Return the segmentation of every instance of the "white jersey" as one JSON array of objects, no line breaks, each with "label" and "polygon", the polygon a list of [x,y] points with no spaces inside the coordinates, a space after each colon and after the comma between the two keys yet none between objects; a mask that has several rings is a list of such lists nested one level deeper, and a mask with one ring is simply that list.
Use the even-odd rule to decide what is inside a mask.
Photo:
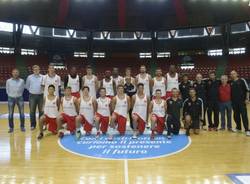
[{"label": "white jersey", "polygon": [[125,94],[123,99],[120,99],[117,95],[116,98],[116,103],[114,112],[126,118],[127,116],[128,108],[128,104],[127,97]]},{"label": "white jersey", "polygon": [[108,82],[105,81],[105,79],[103,79],[103,88],[107,89],[106,90],[106,95],[109,96],[114,96],[113,81],[112,79]]},{"label": "white jersey", "polygon": [[152,114],[154,114],[158,116],[159,117],[165,117],[166,111],[165,113],[164,100],[161,100],[161,103],[159,104],[156,103],[156,100],[153,100],[153,107]]},{"label": "white jersey", "polygon": [[119,76],[115,78],[113,77],[110,78],[113,79],[116,85],[116,86],[120,84],[123,84],[124,80],[123,77],[118,75]]},{"label": "white jersey", "polygon": [[177,72],[175,75],[175,77],[171,77],[169,73],[167,73],[167,91],[172,91],[173,88],[179,89],[178,74]]},{"label": "white jersey", "polygon": [[90,96],[95,97],[96,97],[96,85],[95,80],[96,82],[96,76],[94,75],[93,74],[91,79],[86,78],[88,77],[87,76],[86,74],[83,78],[84,80],[84,82],[83,86],[88,86],[89,88],[89,92]]},{"label": "white jersey", "polygon": [[56,96],[53,100],[49,100],[47,95],[45,98],[44,110],[44,114],[50,118],[55,118],[57,117],[59,112],[58,113],[58,109],[57,102],[58,98]]},{"label": "white jersey", "polygon": [[136,97],[132,113],[133,113],[137,114],[140,118],[144,120],[145,123],[147,120],[147,97],[145,94],[143,98],[140,98],[136,93],[135,97]]},{"label": "white jersey", "polygon": [[138,81],[138,83],[140,83],[144,84],[144,91],[147,96],[150,97],[150,88],[149,73],[148,75],[147,73],[145,78],[142,78],[140,74],[137,75]]},{"label": "white jersey", "polygon": [[110,105],[111,101],[110,98],[106,97],[104,99],[100,97],[97,99],[97,113],[98,113],[103,116],[108,117],[110,116]]},{"label": "white jersey", "polygon": [[94,122],[94,114],[93,99],[92,101],[93,97],[89,97],[91,98],[87,101],[84,100],[82,96],[81,98],[80,105],[80,110],[79,114],[84,116],[84,117],[87,121],[88,123],[93,124]]},{"label": "white jersey", "polygon": [[76,78],[72,78],[69,74],[68,76],[68,84],[67,84],[70,88],[71,86],[72,93],[75,93],[80,91],[80,80],[78,75],[77,74]]},{"label": "white jersey", "polygon": [[66,99],[64,96],[62,102],[63,113],[64,113],[70,116],[76,116],[77,114],[75,105],[74,101],[74,97],[72,96],[70,100],[66,100]]},{"label": "white jersey", "polygon": [[163,76],[162,79],[160,81],[156,79],[156,77],[154,77],[153,81],[154,79],[153,92],[153,96],[155,96],[155,93],[157,89],[160,89],[163,97],[164,95],[165,97],[166,87],[165,79]]},{"label": "white jersey", "polygon": [[54,95],[57,96],[59,96],[59,88],[61,85],[61,80],[60,76],[56,75],[52,77],[51,77],[47,74],[45,75],[44,75],[42,80],[42,84],[44,87],[44,96],[46,97],[48,94],[48,86],[50,85],[54,85],[55,87],[55,91]]}]

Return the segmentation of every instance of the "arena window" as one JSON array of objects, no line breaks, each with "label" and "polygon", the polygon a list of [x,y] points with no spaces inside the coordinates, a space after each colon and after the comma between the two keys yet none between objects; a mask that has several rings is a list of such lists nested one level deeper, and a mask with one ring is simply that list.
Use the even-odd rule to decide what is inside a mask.
[{"label": "arena window", "polygon": [[161,32],[157,32],[157,37],[159,40],[170,39],[171,37],[169,32],[167,31],[159,31]]},{"label": "arena window", "polygon": [[152,39],[151,36],[151,32],[142,32],[142,36],[141,39],[144,40],[151,40]]},{"label": "arena window", "polygon": [[248,29],[247,23],[238,23],[236,24],[232,24],[231,27],[231,32],[232,34],[246,32],[250,29]]},{"label": "arena window", "polygon": [[177,30],[176,37],[174,38],[187,38],[196,37],[200,37],[205,36],[205,32],[206,32],[204,28],[189,28],[191,29],[187,29]]},{"label": "arena window", "polygon": [[53,28],[53,37],[58,37],[69,38],[70,36],[68,32],[67,33],[66,29],[63,29]]},{"label": "arena window", "polygon": [[[73,38],[82,39],[87,39],[87,32],[81,31],[75,31],[75,33],[74,33]],[[74,30],[72,31],[74,32]],[[70,30],[69,29],[69,31],[70,31]]]},{"label": "arena window", "polygon": [[171,53],[169,52],[158,52],[157,54],[157,58],[170,58],[171,57]]},{"label": "arena window", "polygon": [[87,58],[87,52],[74,52],[74,57],[78,57]]},{"label": "arena window", "polygon": [[229,51],[229,55],[234,55],[245,54],[246,52],[246,48],[230,48]]},{"label": "arena window", "polygon": [[193,63],[183,63],[185,64],[181,64],[181,69],[185,70],[188,69],[194,69],[194,67],[195,67]]},{"label": "arena window", "polygon": [[107,55],[103,52],[94,52],[93,54],[93,58],[105,58],[106,56]]},{"label": "arena window", "polygon": [[208,50],[207,55],[210,56],[222,56],[223,54],[223,50],[221,49],[217,49],[213,50]]},{"label": "arena window", "polygon": [[0,31],[9,32],[13,32],[13,24],[11,23],[4,22],[0,22]]},{"label": "arena window", "polygon": [[146,52],[148,53],[139,53],[139,58],[152,58],[152,53],[150,52]]},{"label": "arena window", "polygon": [[0,53],[3,54],[14,54],[14,48],[2,47],[0,47]]},{"label": "arena window", "polygon": [[27,25],[24,25],[23,28],[22,34],[23,32],[23,34],[27,34],[31,35],[32,33],[31,27]]},{"label": "arena window", "polygon": [[37,55],[37,50],[33,49],[21,49],[21,55]]}]

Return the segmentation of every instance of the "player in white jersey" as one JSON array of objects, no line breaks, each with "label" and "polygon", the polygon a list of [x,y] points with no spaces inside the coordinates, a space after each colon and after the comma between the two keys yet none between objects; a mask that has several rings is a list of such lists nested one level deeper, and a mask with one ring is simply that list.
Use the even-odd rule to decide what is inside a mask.
[{"label": "player in white jersey", "polygon": [[62,112],[57,118],[57,132],[59,132],[59,136],[61,139],[64,135],[65,131],[62,126],[62,125],[66,123],[67,127],[67,130],[70,131],[71,134],[75,134],[74,133],[76,129],[75,123],[75,119],[79,111],[78,108],[77,102],[77,98],[71,95],[72,91],[71,86],[70,88],[69,86],[65,88],[64,93],[65,96],[61,99]]},{"label": "player in white jersey", "polygon": [[101,88],[105,88],[106,90],[106,96],[110,98],[111,99],[115,96],[116,92],[116,85],[114,81],[111,76],[111,72],[108,70],[106,71],[105,72],[105,77],[101,82],[100,86]]},{"label": "player in white jersey", "polygon": [[109,138],[108,138],[110,141],[113,140],[113,134],[117,125],[117,129],[120,134],[120,135],[124,135],[126,130],[127,115],[128,111],[130,108],[130,98],[124,93],[124,89],[123,85],[118,85],[117,90],[117,94],[112,100],[112,109],[113,111],[110,124],[109,134]]},{"label": "player in white jersey", "polygon": [[86,135],[90,135],[94,124],[94,115],[96,111],[96,101],[94,97],[90,96],[89,91],[89,87],[85,86],[82,89],[82,96],[78,101],[79,114],[76,118],[76,136],[78,140],[81,136],[81,132],[80,130],[81,124],[86,133]]},{"label": "player in white jersey", "polygon": [[107,97],[106,96],[106,89],[104,88],[100,88],[99,91],[100,97],[96,100],[97,104],[97,111],[95,115],[95,123],[97,131],[97,136],[96,134],[97,139],[101,134],[100,131],[104,134],[106,134],[107,130],[108,130],[109,120],[111,112],[111,99]]},{"label": "player in white jersey", "polygon": [[114,67],[112,73],[112,78],[114,81],[116,85],[117,86],[121,84],[124,85],[124,78],[123,77],[119,75],[119,69],[116,67]]},{"label": "player in white jersey", "polygon": [[80,98],[81,81],[81,77],[77,74],[77,70],[76,67],[71,67],[69,74],[70,75],[65,76],[64,83],[64,89],[68,88],[66,87],[71,87],[71,91],[72,91],[71,95],[77,98]]},{"label": "player in white jersey", "polygon": [[147,122],[148,118],[148,111],[149,99],[144,92],[144,85],[141,83],[140,82],[137,86],[137,92],[132,98],[132,104],[133,110],[132,110],[133,128],[133,136],[132,138],[136,139],[138,134],[138,133],[143,134],[144,130],[145,130],[145,126]]},{"label": "player in white jersey", "polygon": [[162,76],[162,70],[159,68],[157,68],[155,73],[156,75],[153,79],[152,81],[153,85],[152,89],[153,93],[153,98],[155,98],[155,93],[157,89],[160,89],[162,94],[162,99],[165,99],[166,95],[165,97],[166,87],[166,81],[165,77]]},{"label": "player in white jersey", "polygon": [[166,76],[167,87],[166,94],[166,98],[168,98],[172,96],[172,89],[174,88],[179,89],[179,79],[178,79],[179,77],[177,71],[176,73],[176,69],[175,65],[170,65],[169,70],[170,71],[166,74],[165,78]]},{"label": "player in white jersey", "polygon": [[43,89],[45,98],[48,94],[48,86],[50,85],[54,85],[55,89],[55,96],[61,97],[60,96],[61,79],[62,78],[55,73],[55,69],[53,65],[49,65],[48,70],[48,74],[44,75],[42,81],[42,85]]},{"label": "player in white jersey", "polygon": [[140,83],[144,84],[144,93],[148,96],[146,97],[150,97],[150,94],[152,86],[152,80],[151,76],[147,73],[146,72],[146,66],[144,65],[143,64],[140,68],[140,72],[136,77],[136,85]]},{"label": "player in white jersey", "polygon": [[90,90],[89,92],[90,96],[94,97],[95,98],[96,98],[96,94],[98,89],[98,82],[97,77],[93,74],[92,69],[90,66],[87,66],[86,71],[86,75],[82,77],[82,86],[88,86]]},{"label": "player in white jersey", "polygon": [[154,140],[155,134],[155,130],[158,134],[162,134],[165,128],[165,120],[166,112],[167,108],[166,101],[162,99],[161,98],[162,95],[161,90],[157,89],[156,92],[156,98],[152,100],[149,107],[149,111],[151,114],[151,129],[152,131],[151,136],[151,140]]},{"label": "player in white jersey", "polygon": [[58,97],[54,95],[55,90],[55,86],[51,85],[49,85],[48,88],[48,95],[44,97],[44,105],[43,107],[44,111],[44,115],[41,116],[39,120],[39,124],[40,132],[38,137],[38,140],[42,139],[44,135],[43,132],[43,127],[44,125],[48,125],[48,130],[52,132],[53,134],[57,134],[57,127],[56,118],[58,115],[59,110],[60,106],[60,102]]}]

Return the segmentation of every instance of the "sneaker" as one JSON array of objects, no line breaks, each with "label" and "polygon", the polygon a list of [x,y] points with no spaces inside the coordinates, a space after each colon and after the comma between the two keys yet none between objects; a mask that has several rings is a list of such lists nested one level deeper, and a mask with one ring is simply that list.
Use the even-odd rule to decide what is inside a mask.
[{"label": "sneaker", "polygon": [[250,136],[250,131],[246,131],[246,136]]},{"label": "sneaker", "polygon": [[47,130],[47,126],[45,125],[43,125],[43,131],[46,131]]},{"label": "sneaker", "polygon": [[13,128],[10,128],[8,131],[8,133],[13,133]]},{"label": "sneaker", "polygon": [[240,133],[242,131],[238,129],[232,129],[232,132],[236,133]]},{"label": "sneaker", "polygon": [[30,129],[32,131],[36,129],[36,128],[32,126]]},{"label": "sneaker", "polygon": [[212,131],[214,129],[212,128],[208,128],[208,131]]},{"label": "sneaker", "polygon": [[97,140],[100,136],[102,134],[98,131],[96,135]]},{"label": "sneaker", "polygon": [[37,138],[39,140],[41,140],[43,137],[44,136],[43,133],[40,133]]},{"label": "sneaker", "polygon": [[108,141],[113,141],[113,135],[111,135],[108,137]]},{"label": "sneaker", "polygon": [[202,125],[202,130],[206,131],[207,129],[205,125],[203,127]]},{"label": "sneaker", "polygon": [[173,137],[171,135],[167,135],[167,139],[171,139]]},{"label": "sneaker", "polygon": [[214,127],[216,128],[213,128],[214,131],[218,131],[218,128]]},{"label": "sneaker", "polygon": [[222,131],[225,131],[225,128],[221,128],[218,130]]},{"label": "sneaker", "polygon": [[25,127],[22,127],[20,128],[22,132],[25,132],[25,130],[26,132]]},{"label": "sneaker", "polygon": [[188,130],[186,130],[186,136],[190,136],[190,131]]},{"label": "sneaker", "polygon": [[153,141],[155,137],[156,136],[152,133],[151,132],[150,139],[152,141]]},{"label": "sneaker", "polygon": [[135,132],[132,137],[132,139],[137,139],[138,138]]},{"label": "sneaker", "polygon": [[63,132],[59,132],[58,136],[61,140],[64,136],[64,133]]},{"label": "sneaker", "polygon": [[78,141],[81,137],[81,131],[80,130],[75,132],[77,133],[75,134],[76,136],[76,138]]}]

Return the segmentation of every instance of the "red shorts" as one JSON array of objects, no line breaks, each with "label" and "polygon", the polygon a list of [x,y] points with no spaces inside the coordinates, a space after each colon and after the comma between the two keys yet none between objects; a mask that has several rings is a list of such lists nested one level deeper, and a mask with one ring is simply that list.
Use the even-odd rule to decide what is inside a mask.
[{"label": "red shorts", "polygon": [[122,135],[124,135],[126,130],[126,126],[127,118],[124,117],[114,112],[113,114],[117,115],[116,116],[116,121],[118,125],[118,129],[117,127],[118,132]]},{"label": "red shorts", "polygon": [[[166,100],[167,99],[166,96],[162,96],[161,98],[162,100]],[[155,95],[154,97],[153,95],[152,99],[156,99]]]},{"label": "red shorts", "polygon": [[154,116],[155,116],[157,120],[156,122],[157,124],[156,129],[157,133],[162,134],[165,128],[165,118],[163,117],[158,117],[157,115],[153,114],[151,115]]},{"label": "red shorts", "polygon": [[166,99],[170,98],[171,96],[172,98],[172,91],[166,91]]},{"label": "red shorts", "polygon": [[112,100],[114,96],[106,95],[106,97],[110,98]]},{"label": "red shorts", "polygon": [[108,128],[109,122],[109,117],[104,116],[98,113],[96,113],[96,116],[100,118],[100,122],[99,120],[100,125],[100,129],[102,133],[106,133]]},{"label": "red shorts", "polygon": [[77,98],[80,98],[80,92],[74,92],[76,93],[71,93],[71,95]]},{"label": "red shorts", "polygon": [[67,131],[68,129],[71,133],[75,132],[76,128],[76,125],[75,120],[76,116],[70,116],[64,113],[61,113],[61,115],[63,119],[63,120],[67,125]]},{"label": "red shorts", "polygon": [[93,126],[87,121],[83,115],[80,115],[82,119],[82,122],[81,122],[85,131],[88,133],[91,133]]},{"label": "red shorts", "polygon": [[137,128],[140,134],[143,134],[145,129],[146,122],[136,113],[134,113],[132,114],[138,117],[138,122],[137,120],[138,125]]},{"label": "red shorts", "polygon": [[45,122],[47,126],[48,124],[48,130],[55,134],[57,133],[57,127],[56,118],[51,118],[46,115],[45,116]]}]

